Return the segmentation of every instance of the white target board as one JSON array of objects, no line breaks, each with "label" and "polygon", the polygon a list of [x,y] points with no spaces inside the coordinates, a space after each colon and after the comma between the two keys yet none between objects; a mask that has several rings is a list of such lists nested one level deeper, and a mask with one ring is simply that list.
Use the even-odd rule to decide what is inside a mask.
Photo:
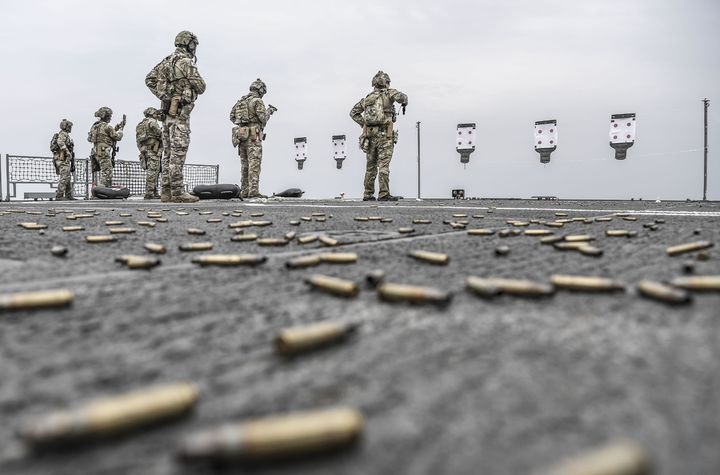
[{"label": "white target board", "polygon": [[615,114],[611,116],[609,138],[611,144],[630,143],[634,143],[636,136],[636,122],[635,113],[630,113],[626,114]]},{"label": "white target board", "polygon": [[297,161],[302,161],[307,159],[308,150],[307,141],[307,137],[300,137],[294,139],[294,143],[295,159]]},{"label": "white target board", "polygon": [[541,149],[545,149],[557,147],[558,143],[558,129],[556,120],[535,121],[534,136],[534,147],[536,150]]},{"label": "white target board", "polygon": [[461,163],[468,163],[470,154],[475,151],[476,145],[476,123],[462,123],[457,125],[456,142],[456,150],[461,156]]},{"label": "white target board", "polygon": [[333,153],[333,158],[336,160],[344,160],[347,156],[347,143],[345,135],[332,135]]}]

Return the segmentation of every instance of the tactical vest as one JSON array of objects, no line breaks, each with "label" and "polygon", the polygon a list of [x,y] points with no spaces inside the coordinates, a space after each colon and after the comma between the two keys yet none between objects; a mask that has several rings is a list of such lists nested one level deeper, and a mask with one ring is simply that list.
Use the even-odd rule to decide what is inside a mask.
[{"label": "tactical vest", "polygon": [[59,134],[60,133],[55,133],[52,138],[50,144],[50,150],[53,154],[57,153],[61,150],[57,141]]},{"label": "tactical vest", "polygon": [[153,131],[151,124],[152,118],[144,118],[136,127],[136,141],[138,146],[142,145],[149,140],[161,140],[161,134],[158,134],[157,131]]},{"label": "tactical vest", "polygon": [[109,136],[108,132],[109,125],[102,121],[98,121],[93,124],[88,134],[88,141],[96,145],[98,144],[113,145],[113,139]]},{"label": "tactical vest", "polygon": [[260,99],[251,95],[246,95],[237,102],[233,109],[235,116],[235,121],[240,123],[242,125],[247,125],[251,123],[258,123],[260,122],[258,118],[254,107],[252,107],[252,102]]},{"label": "tactical vest", "polygon": [[363,101],[363,111],[362,116],[366,125],[371,126],[377,126],[384,125],[393,120],[389,110],[391,106],[386,92],[382,91],[372,91]]},{"label": "tactical vest", "polygon": [[183,56],[175,52],[165,58],[152,69],[146,77],[145,81],[146,85],[157,98],[164,101],[169,101],[175,95],[179,94],[182,91],[176,91],[175,84],[178,78],[176,76],[176,62]]}]

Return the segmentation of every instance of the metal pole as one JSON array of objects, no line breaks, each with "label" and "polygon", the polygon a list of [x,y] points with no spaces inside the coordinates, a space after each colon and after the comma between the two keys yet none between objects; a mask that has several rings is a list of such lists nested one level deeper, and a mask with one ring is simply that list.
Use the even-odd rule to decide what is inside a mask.
[{"label": "metal pole", "polygon": [[702,100],[704,104],[704,170],[703,193],[703,200],[706,201],[707,199],[707,175],[708,153],[708,114],[709,100],[706,98]]},{"label": "metal pole", "polygon": [[417,200],[421,199],[421,165],[420,142],[420,126],[421,122],[419,120],[416,124],[417,132]]}]

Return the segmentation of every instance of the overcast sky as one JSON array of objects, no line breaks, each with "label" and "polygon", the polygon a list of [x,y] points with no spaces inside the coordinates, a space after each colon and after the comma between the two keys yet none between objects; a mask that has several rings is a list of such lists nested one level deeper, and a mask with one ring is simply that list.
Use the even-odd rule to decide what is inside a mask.
[{"label": "overcast sky", "polygon": [[[63,117],[73,120],[78,156],[88,156],[87,132],[100,105],[111,106],[116,118],[128,114],[127,136],[120,145],[119,159],[138,160],[133,131],[145,107],[157,104],[143,83],[146,73],[173,49],[174,34],[187,28],[199,36],[198,68],[208,84],[191,117],[192,139],[187,163],[220,164],[220,182],[239,183],[239,160],[230,140],[229,110],[257,76],[269,86],[265,100],[279,108],[266,129],[261,189],[265,194],[299,186],[308,197],[361,196],[365,159],[356,144],[360,129],[347,115],[353,104],[371,90],[370,79],[380,68],[391,75],[392,86],[409,95],[407,115],[398,117],[399,142],[391,166],[391,193],[415,198],[417,191],[416,121],[422,121],[422,196],[449,197],[451,188],[465,188],[467,196],[522,197],[553,195],[563,198],[700,198],[702,193],[702,97],[710,97],[710,137],[709,198],[720,200],[720,0],[521,0],[429,1],[425,0],[303,1],[151,1],[4,1],[0,7],[0,50],[3,70],[0,92],[0,153],[48,155],[48,142]],[[637,139],[625,161],[616,161],[607,140],[611,113],[637,113]],[[559,145],[548,165],[542,165],[532,143],[534,120],[558,119]],[[477,122],[479,145],[466,167],[461,164],[453,142],[457,123]],[[348,135],[348,158],[340,171],[332,158],[331,135]],[[308,136],[310,158],[300,172],[293,161],[293,137]]]}]

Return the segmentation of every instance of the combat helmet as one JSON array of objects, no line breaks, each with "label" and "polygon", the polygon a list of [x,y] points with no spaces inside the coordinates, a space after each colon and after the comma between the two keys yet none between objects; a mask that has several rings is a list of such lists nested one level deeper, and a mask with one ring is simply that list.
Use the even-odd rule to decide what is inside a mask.
[{"label": "combat helmet", "polygon": [[373,78],[371,82],[372,87],[381,89],[388,88],[390,83],[390,78],[388,74],[380,70]]},{"label": "combat helmet", "polygon": [[109,119],[112,115],[112,111],[109,107],[103,106],[94,114],[95,117],[102,120]]},{"label": "combat helmet", "polygon": [[255,91],[262,95],[263,95],[267,92],[267,88],[264,82],[259,78],[256,79],[256,80],[252,82],[249,88],[250,91]]},{"label": "combat helmet", "polygon": [[153,117],[154,117],[157,112],[157,109],[153,107],[147,107],[143,112],[144,116],[148,118]]},{"label": "combat helmet", "polygon": [[62,119],[61,123],[60,124],[60,129],[67,132],[70,132],[73,125],[74,124],[70,121],[66,119]]},{"label": "combat helmet", "polygon": [[188,47],[191,43],[195,43],[197,46],[199,42],[196,35],[189,31],[185,30],[177,34],[174,43],[176,47]]}]

